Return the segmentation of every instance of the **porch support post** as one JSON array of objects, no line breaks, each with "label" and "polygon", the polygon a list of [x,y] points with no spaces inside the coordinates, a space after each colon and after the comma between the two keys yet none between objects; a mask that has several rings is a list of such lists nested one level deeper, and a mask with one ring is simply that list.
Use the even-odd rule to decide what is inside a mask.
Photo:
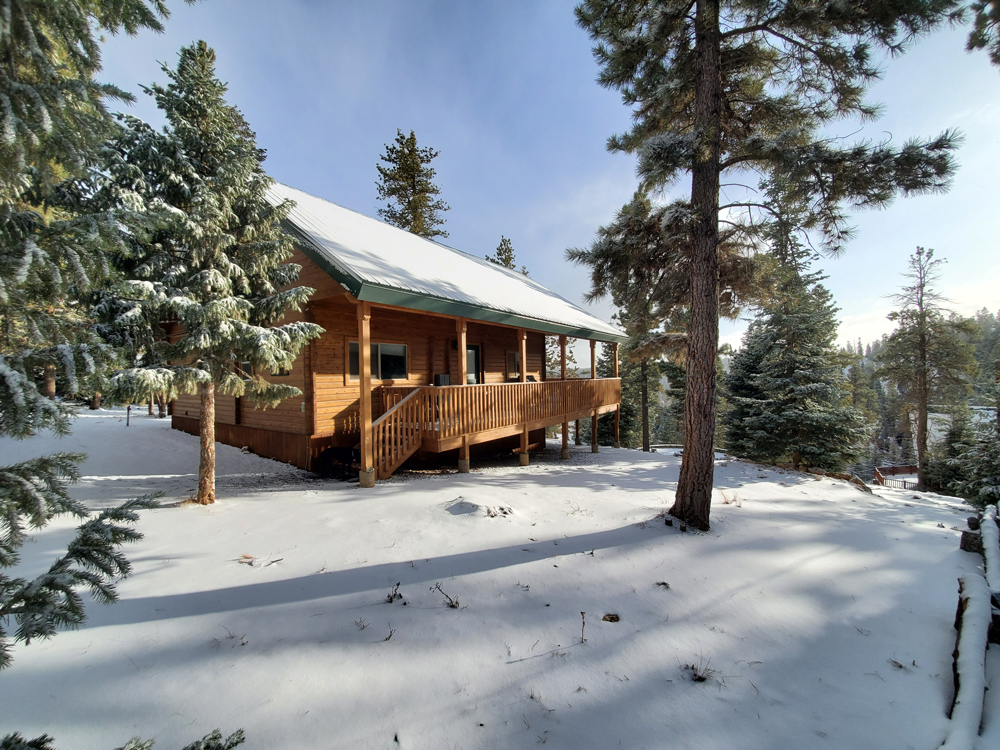
[{"label": "porch support post", "polygon": [[519,346],[520,368],[519,379],[522,383],[527,382],[526,363],[527,354],[526,339],[526,329],[520,328],[518,331]]},{"label": "porch support post", "polygon": [[568,400],[569,396],[568,385],[566,381],[567,375],[567,339],[566,335],[559,335],[560,357],[560,376],[562,381],[562,388],[563,408],[564,416],[562,424],[562,438],[561,459],[569,459],[569,454],[568,442],[569,440],[569,423],[568,419],[569,405]]},{"label": "porch support post", "polygon": [[[468,383],[467,331],[467,319],[459,318],[456,322],[458,361],[459,385],[463,386]],[[461,474],[470,472],[469,449],[469,435],[465,433],[462,437],[462,444],[459,451],[458,470]]]},{"label": "porch support post", "polygon": [[462,444],[459,450],[458,469],[459,473],[470,473],[470,459],[469,436],[464,434]]},{"label": "porch support post", "polygon": [[466,385],[468,381],[467,356],[467,320],[464,318],[457,318],[456,323],[458,358],[458,368],[459,382],[455,385]]},{"label": "porch support post", "polygon": [[[614,448],[620,448],[620,418],[621,406],[620,400],[615,410],[614,425]],[[620,378],[619,363],[619,347],[618,343],[612,343],[613,359],[613,378]]]},{"label": "porch support post", "polygon": [[[592,440],[591,447],[592,453],[599,453],[598,438],[598,418],[595,407],[594,414],[591,419],[592,427]],[[591,379],[596,380],[597,376],[596,357],[596,340],[590,340],[591,360]]]},{"label": "porch support post", "polygon": [[369,488],[374,487],[375,479],[372,433],[371,382],[370,328],[371,312],[370,302],[359,302],[357,306],[358,323],[359,359],[359,422],[361,435],[360,444],[360,463],[359,482],[361,487]]},{"label": "porch support post", "polygon": [[[521,411],[521,417],[524,424],[521,437],[519,460],[521,466],[529,466],[528,443],[528,394],[527,389],[522,388],[519,403]],[[526,329],[518,328],[520,368],[519,379],[521,383],[527,383],[527,364]]]}]

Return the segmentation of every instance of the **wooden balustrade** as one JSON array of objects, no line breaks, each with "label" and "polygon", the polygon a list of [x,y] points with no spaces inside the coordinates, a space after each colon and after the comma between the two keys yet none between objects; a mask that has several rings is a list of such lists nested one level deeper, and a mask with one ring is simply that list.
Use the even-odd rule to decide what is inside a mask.
[{"label": "wooden balustrade", "polygon": [[386,478],[420,447],[425,435],[433,435],[439,443],[481,433],[498,433],[516,426],[529,425],[533,428],[559,423],[564,419],[596,414],[620,403],[621,379],[606,379],[579,379],[536,382],[430,387],[382,388],[382,404],[389,404],[384,414],[372,424],[374,463],[379,480]]},{"label": "wooden balustrade", "polygon": [[378,386],[378,395],[381,406],[380,413],[384,414],[399,403],[411,393],[419,389],[419,386]]},{"label": "wooden balustrade", "polygon": [[385,479],[421,446],[426,412],[422,389],[414,388],[372,424],[373,442],[373,459],[377,479]]}]

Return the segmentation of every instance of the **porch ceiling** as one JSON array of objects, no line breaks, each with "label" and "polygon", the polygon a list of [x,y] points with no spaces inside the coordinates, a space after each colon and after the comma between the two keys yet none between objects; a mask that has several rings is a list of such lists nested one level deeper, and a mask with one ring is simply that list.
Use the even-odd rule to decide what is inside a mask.
[{"label": "porch ceiling", "polygon": [[297,240],[303,252],[360,300],[520,327],[551,334],[562,334],[601,341],[625,343],[626,337],[620,329],[596,317],[521,274],[444,245],[423,238],[290,187],[275,182],[267,195],[274,204],[289,198],[295,202],[286,227]]}]

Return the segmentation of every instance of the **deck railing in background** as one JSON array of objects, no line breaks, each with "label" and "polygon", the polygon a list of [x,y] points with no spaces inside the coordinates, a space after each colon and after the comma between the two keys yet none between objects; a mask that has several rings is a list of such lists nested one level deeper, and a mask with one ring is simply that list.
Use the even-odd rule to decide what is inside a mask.
[{"label": "deck railing in background", "polygon": [[914,474],[918,473],[918,467],[914,465],[904,465],[900,466],[879,467],[874,470],[874,478],[875,482],[883,486],[901,489],[912,489],[916,487],[918,482],[912,479],[895,479],[887,478],[903,474]]}]

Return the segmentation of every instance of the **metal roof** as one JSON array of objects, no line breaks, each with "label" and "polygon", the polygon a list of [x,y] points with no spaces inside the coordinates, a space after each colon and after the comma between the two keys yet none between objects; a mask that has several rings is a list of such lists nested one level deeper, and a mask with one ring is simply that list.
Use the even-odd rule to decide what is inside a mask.
[{"label": "metal roof", "polygon": [[285,226],[297,240],[301,250],[359,299],[488,322],[524,327],[551,334],[565,334],[582,338],[623,343],[627,339],[623,331],[589,313],[522,274],[414,234],[288,186],[274,182],[267,197],[275,205],[288,198],[295,202]]}]

